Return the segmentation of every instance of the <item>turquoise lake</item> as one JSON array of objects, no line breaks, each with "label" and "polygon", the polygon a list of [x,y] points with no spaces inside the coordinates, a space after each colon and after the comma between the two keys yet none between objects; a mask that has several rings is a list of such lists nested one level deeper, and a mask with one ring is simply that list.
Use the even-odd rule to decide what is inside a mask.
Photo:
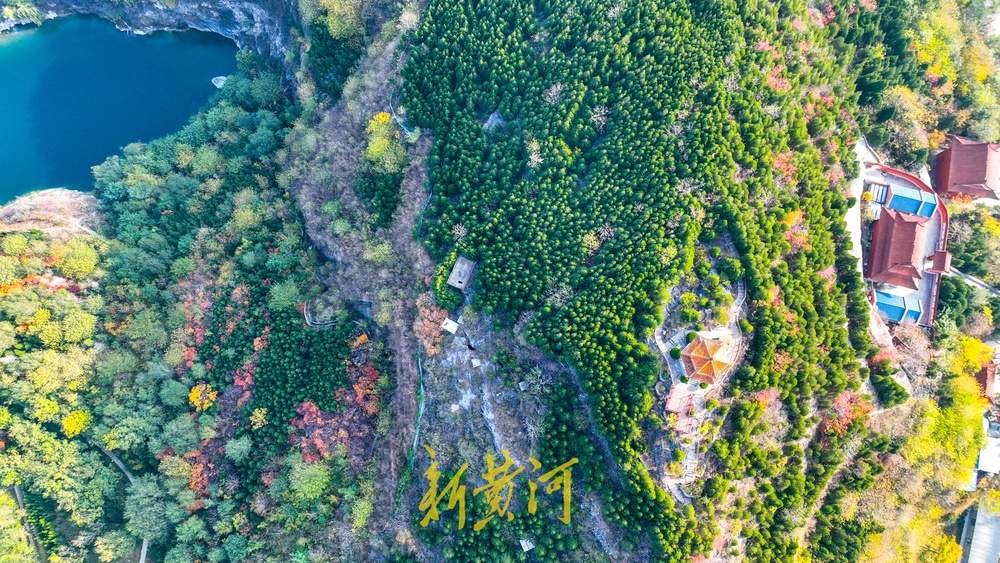
[{"label": "turquoise lake", "polygon": [[144,36],[125,34],[106,21],[97,18],[76,16],[45,22],[43,26],[0,35],[0,204],[21,194],[44,187],[92,188],[91,168],[131,142],[152,140],[179,129],[213,94],[212,77],[234,73],[236,47],[230,40],[214,34],[193,31],[159,32]]}]

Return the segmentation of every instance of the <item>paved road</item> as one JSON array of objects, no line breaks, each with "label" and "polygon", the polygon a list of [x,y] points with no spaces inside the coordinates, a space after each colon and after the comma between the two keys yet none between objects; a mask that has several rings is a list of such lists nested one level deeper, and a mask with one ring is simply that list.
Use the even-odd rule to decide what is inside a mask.
[{"label": "paved road", "polygon": [[859,168],[859,175],[849,183],[850,196],[856,199],[855,204],[848,210],[845,218],[848,231],[850,232],[852,244],[851,252],[856,258],[856,265],[859,273],[863,276],[862,259],[862,235],[861,198],[864,186],[865,166],[866,162],[881,162],[878,156],[871,148],[862,136],[856,144],[854,149]]},{"label": "paved road", "polygon": [[964,280],[968,284],[977,287],[985,291],[989,294],[995,297],[1000,297],[1000,291],[994,288],[982,280],[974,276],[962,272],[952,268],[950,272],[945,275],[951,275],[959,277]]}]

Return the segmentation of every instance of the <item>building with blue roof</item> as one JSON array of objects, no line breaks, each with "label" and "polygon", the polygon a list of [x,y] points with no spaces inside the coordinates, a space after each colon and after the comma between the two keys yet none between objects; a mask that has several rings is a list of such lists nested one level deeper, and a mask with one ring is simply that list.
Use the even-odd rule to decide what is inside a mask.
[{"label": "building with blue roof", "polygon": [[933,216],[938,204],[938,200],[935,194],[909,187],[898,185],[893,185],[889,191],[890,192],[887,196],[886,206],[895,210],[919,216],[928,218]]},{"label": "building with blue roof", "polygon": [[941,275],[950,270],[950,255],[947,251],[947,208],[941,203],[937,194],[918,176],[877,163],[866,163],[863,176],[863,201],[868,203],[864,216],[869,222],[869,244],[862,249],[865,255],[864,275],[870,284],[870,299],[881,317],[892,323],[912,322],[925,327],[933,324],[936,314]]},{"label": "building with blue roof", "polygon": [[989,502],[985,497],[979,500],[978,506],[967,511],[961,537],[961,545],[963,553],[959,563],[995,563],[1000,557],[1000,514],[992,510]]},{"label": "building with blue roof", "polygon": [[875,303],[880,312],[891,321],[899,324],[905,320],[916,322],[920,319],[922,312],[922,307],[920,301],[916,295],[910,296],[902,296],[896,295],[882,291],[875,291]]}]

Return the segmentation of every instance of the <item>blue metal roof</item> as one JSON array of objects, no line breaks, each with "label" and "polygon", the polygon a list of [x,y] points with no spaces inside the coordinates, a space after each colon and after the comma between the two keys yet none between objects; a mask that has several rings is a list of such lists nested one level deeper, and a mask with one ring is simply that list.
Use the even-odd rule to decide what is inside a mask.
[{"label": "blue metal roof", "polygon": [[963,560],[971,563],[996,561],[1000,555],[1000,515],[990,510],[990,506],[984,498],[980,500],[974,521],[967,521],[967,525],[972,524],[971,538],[966,537],[967,530],[963,530],[962,544],[964,548],[967,541],[966,556]]},{"label": "blue metal roof", "polygon": [[898,323],[906,319],[912,320],[914,322],[918,321],[922,312],[919,300],[915,297],[903,297],[876,290],[875,295],[877,308],[891,321]]},{"label": "blue metal roof", "polygon": [[934,213],[938,204],[937,197],[933,194],[918,189],[901,186],[893,186],[891,189],[891,195],[886,205],[892,209],[924,217],[931,217]]},{"label": "blue metal roof", "polygon": [[884,184],[874,183],[868,183],[866,186],[870,191],[872,195],[872,202],[880,204],[884,204],[887,196],[888,186]]}]

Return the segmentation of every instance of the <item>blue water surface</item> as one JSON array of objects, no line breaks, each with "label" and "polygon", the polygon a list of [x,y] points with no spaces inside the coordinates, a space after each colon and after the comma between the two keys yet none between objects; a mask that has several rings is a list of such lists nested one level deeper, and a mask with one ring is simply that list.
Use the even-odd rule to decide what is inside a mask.
[{"label": "blue water surface", "polygon": [[219,35],[193,31],[155,33],[143,36],[123,33],[106,21],[91,17],[74,16],[45,22],[41,27],[26,28],[0,36],[0,204],[26,192],[46,187],[92,188],[91,168],[133,141],[149,141],[179,129],[209,98],[215,89],[210,79],[235,71],[235,44]]}]

